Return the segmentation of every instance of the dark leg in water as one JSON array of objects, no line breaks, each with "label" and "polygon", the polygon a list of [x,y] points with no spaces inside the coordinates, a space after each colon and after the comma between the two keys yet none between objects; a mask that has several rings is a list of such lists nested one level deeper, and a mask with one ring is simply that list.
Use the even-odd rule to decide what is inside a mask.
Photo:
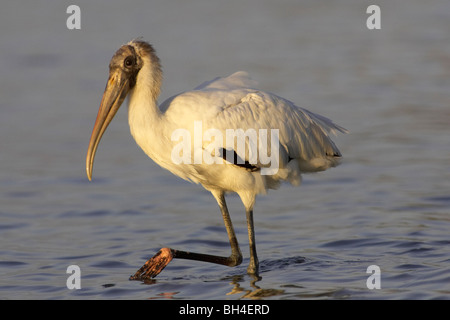
[{"label": "dark leg in water", "polygon": [[231,256],[225,257],[177,250],[169,248],[163,248],[154,256],[145,263],[134,275],[130,277],[130,280],[144,280],[153,278],[159,274],[174,258],[194,260],[208,262],[232,267],[239,265],[242,261],[242,256],[233,227],[230,216],[228,211],[223,192],[213,193],[221,209],[231,248]]}]

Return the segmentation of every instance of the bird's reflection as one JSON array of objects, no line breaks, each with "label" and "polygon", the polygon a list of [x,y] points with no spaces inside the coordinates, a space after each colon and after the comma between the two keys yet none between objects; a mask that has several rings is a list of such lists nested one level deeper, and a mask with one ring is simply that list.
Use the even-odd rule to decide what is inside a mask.
[{"label": "bird's reflection", "polygon": [[[229,283],[233,285],[232,290],[226,295],[242,294],[240,298],[257,299],[279,295],[284,293],[284,290],[268,288],[262,288],[255,283],[262,281],[262,276],[251,275],[237,275],[231,277],[231,282]],[[246,288],[241,285],[245,283],[245,276],[247,276],[251,278],[249,282],[249,287]]]},{"label": "bird's reflection", "polygon": [[[252,275],[244,274],[240,274],[227,277],[221,280],[228,280],[232,286],[232,290],[225,295],[241,295],[237,298],[242,299],[256,299],[254,300],[280,295],[285,292],[284,290],[268,288],[263,288],[256,284],[262,280],[261,276]],[[163,292],[154,297],[149,297],[149,299],[173,299],[180,292],[176,291],[174,292]],[[145,285],[155,285],[158,281],[154,279],[142,281]],[[248,282],[248,277],[251,279]]]},{"label": "bird's reflection", "polygon": [[[213,279],[205,280],[203,277],[203,281],[212,282],[228,282],[231,286],[231,290],[225,295],[237,295],[232,298],[243,299],[252,299],[257,300],[282,295],[287,292],[283,289],[264,287],[261,274],[257,275],[249,274],[245,272],[245,273],[234,274],[225,276],[219,279]],[[296,265],[305,263],[306,258],[301,256],[292,256],[279,259],[273,259],[263,260],[261,263],[261,269],[262,273],[278,270],[295,266]],[[148,299],[161,299],[159,298],[170,299],[175,298],[176,295],[180,293],[178,290],[173,292],[166,292],[160,293],[155,297]],[[142,282],[147,285],[153,285],[159,283],[159,280],[155,279],[150,279]]]}]

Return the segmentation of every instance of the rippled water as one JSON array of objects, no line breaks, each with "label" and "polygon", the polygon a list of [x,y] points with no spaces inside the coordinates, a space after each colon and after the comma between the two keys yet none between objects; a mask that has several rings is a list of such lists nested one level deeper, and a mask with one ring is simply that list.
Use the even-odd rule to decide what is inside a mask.
[{"label": "rippled water", "polygon": [[[66,29],[66,4],[55,1],[30,1],[25,5],[12,2],[1,5],[0,96],[0,299],[403,299],[450,299],[450,90],[450,3],[446,1],[377,1],[381,8],[381,30],[366,29],[367,4],[354,0],[332,4],[326,1],[220,1],[172,1],[147,1],[108,2],[108,6],[77,0],[81,10],[81,30]],[[335,138],[346,159],[340,167],[320,174],[305,176],[301,188],[285,186],[256,201],[255,214],[257,248],[261,265],[260,280],[247,276],[248,253],[245,214],[237,196],[229,196],[229,207],[245,259],[242,265],[234,268],[175,259],[155,280],[148,283],[127,280],[161,246],[215,254],[229,254],[229,247],[220,212],[212,196],[198,186],[184,182],[158,167],[139,150],[129,134],[125,108],[120,111],[104,136],[97,155],[93,182],[88,183],[84,170],[84,156],[107,76],[107,67],[112,54],[122,44],[139,35],[155,45],[163,64],[165,75],[162,98],[193,87],[206,80],[244,69],[260,82],[260,87],[294,101],[299,105],[329,117],[352,132]],[[81,290],[69,290],[66,285],[68,265],[78,265],[81,270]],[[379,265],[381,272],[381,289],[367,289],[368,266]]]}]

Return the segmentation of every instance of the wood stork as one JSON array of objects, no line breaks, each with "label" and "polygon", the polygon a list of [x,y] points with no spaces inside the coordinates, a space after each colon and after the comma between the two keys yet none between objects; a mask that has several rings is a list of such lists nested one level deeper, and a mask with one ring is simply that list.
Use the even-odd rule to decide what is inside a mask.
[{"label": "wood stork", "polygon": [[[130,279],[147,279],[155,277],[174,258],[190,259],[237,267],[242,261],[242,256],[225,201],[225,193],[234,192],[240,196],[246,211],[250,252],[250,262],[246,272],[258,275],[259,264],[256,252],[253,213],[256,195],[277,187],[282,180],[297,185],[301,182],[301,173],[322,171],[337,165],[342,155],[328,135],[347,131],[327,118],[296,106],[284,98],[254,88],[255,84],[245,72],[238,72],[226,77],[206,82],[193,90],[173,96],[158,106],[157,101],[160,91],[162,76],[160,61],[151,45],[139,39],[135,39],[119,48],[109,63],[109,76],[90,140],[86,160],[87,177],[91,180],[94,158],[100,139],[125,98],[129,97],[128,115],[131,134],[137,143],[149,157],[162,167],[182,178],[201,185],[214,196],[220,208],[228,235],[232,254],[226,257],[182,251],[164,247],[143,265]],[[195,161],[175,163],[173,149],[180,142],[172,137],[175,130],[182,128],[194,136],[197,130],[194,124],[200,122],[202,134],[211,128],[225,136],[227,130],[278,130],[277,139],[267,138],[264,145],[260,136],[253,144],[258,153],[267,152],[271,143],[275,146],[277,167],[273,174],[262,174],[262,170],[271,165],[258,160],[251,162],[249,151],[237,153],[237,138],[234,145],[227,145],[220,149],[215,145],[210,156],[223,160],[209,163]],[[207,144],[213,144],[211,137],[200,145],[200,149],[207,150]],[[249,136],[244,136],[244,145],[250,147]],[[192,154],[196,153],[195,142],[189,146],[192,150]]]}]

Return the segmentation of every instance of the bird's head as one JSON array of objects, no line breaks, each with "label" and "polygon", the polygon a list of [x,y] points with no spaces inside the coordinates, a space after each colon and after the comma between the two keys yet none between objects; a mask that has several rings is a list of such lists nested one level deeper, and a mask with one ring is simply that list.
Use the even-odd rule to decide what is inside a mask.
[{"label": "bird's head", "polygon": [[[142,75],[147,78],[154,84],[148,89],[152,90],[154,97],[159,94],[161,71],[159,60],[152,46],[146,42],[139,40],[134,40],[119,48],[113,56],[109,65],[109,76],[99,109],[90,140],[86,160],[86,170],[89,181],[91,179],[94,159],[97,148],[101,138],[109,124],[115,115],[130,91],[134,88],[141,78],[141,73],[151,73]],[[140,81],[145,86],[147,81]],[[145,68],[146,72],[142,72]]]}]

